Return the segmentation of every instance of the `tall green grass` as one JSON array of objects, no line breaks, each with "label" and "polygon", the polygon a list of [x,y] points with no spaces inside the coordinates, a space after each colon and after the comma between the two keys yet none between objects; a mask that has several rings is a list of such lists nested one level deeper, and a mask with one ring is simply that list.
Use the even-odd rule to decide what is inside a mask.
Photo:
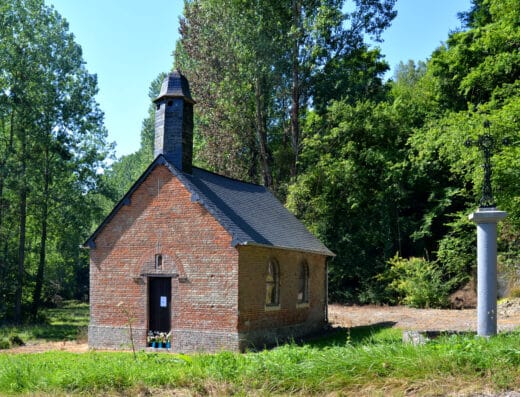
[{"label": "tall green grass", "polygon": [[520,330],[488,339],[469,336],[442,337],[425,345],[417,346],[401,343],[399,331],[382,328],[366,328],[360,329],[344,330],[322,339],[302,345],[289,344],[270,350],[241,354],[226,352],[211,354],[186,355],[162,353],[139,353],[135,361],[131,353],[92,352],[81,354],[60,352],[14,355],[0,353],[0,394],[43,394],[54,395],[120,393],[135,394],[143,388],[156,394],[172,389],[186,389],[194,394],[283,395],[295,393],[301,395],[321,395],[333,393],[354,393],[358,395],[403,395],[413,390],[416,395],[440,394],[460,390],[508,390],[520,388]]}]

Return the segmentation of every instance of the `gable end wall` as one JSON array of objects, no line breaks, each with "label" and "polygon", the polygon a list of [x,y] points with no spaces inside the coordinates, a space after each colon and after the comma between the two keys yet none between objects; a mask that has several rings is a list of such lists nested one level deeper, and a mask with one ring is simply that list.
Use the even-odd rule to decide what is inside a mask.
[{"label": "gable end wall", "polygon": [[[90,305],[89,346],[96,348],[126,348],[130,346],[128,319],[132,318],[133,337],[137,348],[145,348],[148,329],[148,277],[161,276],[172,277],[171,324],[173,339],[172,350],[184,352],[202,350],[211,351],[225,349],[237,350],[239,345],[237,329],[238,295],[238,251],[231,246],[231,237],[225,230],[200,204],[191,202],[191,194],[165,166],[157,166],[134,192],[130,198],[130,205],[124,205],[96,237],[96,248],[91,250],[90,279]],[[155,254],[162,254],[164,258],[163,270],[155,270],[154,264]]]}]

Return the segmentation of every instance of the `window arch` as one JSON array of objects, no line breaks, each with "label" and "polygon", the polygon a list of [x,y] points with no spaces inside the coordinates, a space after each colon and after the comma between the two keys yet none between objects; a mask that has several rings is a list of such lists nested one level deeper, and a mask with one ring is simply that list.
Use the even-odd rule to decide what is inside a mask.
[{"label": "window arch", "polygon": [[266,285],[266,295],[265,302],[266,306],[275,306],[279,305],[279,285],[280,287],[279,265],[277,261],[273,259],[270,259],[267,266]]},{"label": "window arch", "polygon": [[162,254],[156,254],[155,257],[155,269],[158,270],[162,270],[163,264],[163,258]]},{"label": "window arch", "polygon": [[297,303],[308,303],[309,299],[309,271],[308,262],[304,261],[300,263],[299,271],[298,288]]}]

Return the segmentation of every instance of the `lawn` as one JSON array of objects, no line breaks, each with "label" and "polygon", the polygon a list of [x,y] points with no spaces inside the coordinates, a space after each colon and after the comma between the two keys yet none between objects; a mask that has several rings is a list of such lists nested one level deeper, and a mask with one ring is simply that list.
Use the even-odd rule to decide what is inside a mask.
[{"label": "lawn", "polygon": [[25,343],[29,342],[48,341],[68,341],[82,339],[86,340],[86,331],[89,320],[89,308],[87,303],[75,301],[66,301],[57,308],[47,309],[43,310],[40,315],[41,321],[37,324],[29,324],[18,326],[6,326],[0,327],[0,347],[11,345],[13,337],[17,337]]},{"label": "lawn", "polygon": [[369,396],[442,395],[452,392],[466,393],[488,391],[520,390],[520,330],[488,339],[471,336],[445,336],[419,346],[401,343],[401,331],[381,326],[337,330],[301,345],[287,344],[273,349],[241,354],[228,352],[189,355],[139,352],[136,357],[126,352],[91,352],[80,354],[55,351],[39,354],[16,354],[0,353],[0,394],[53,395],[263,395],[365,395]]}]

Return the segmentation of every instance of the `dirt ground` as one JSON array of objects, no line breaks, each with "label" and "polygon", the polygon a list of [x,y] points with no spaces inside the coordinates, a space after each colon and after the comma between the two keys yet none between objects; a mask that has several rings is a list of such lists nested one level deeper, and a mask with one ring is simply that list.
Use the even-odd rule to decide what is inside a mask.
[{"label": "dirt ground", "polygon": [[[380,323],[393,323],[393,327],[405,330],[430,331],[476,331],[477,325],[477,309],[446,310],[436,309],[418,309],[401,306],[345,306],[333,304],[329,306],[329,321],[334,325],[349,327],[372,325]],[[498,305],[498,318],[497,322],[499,332],[514,329],[520,326],[520,298],[506,301]]]},{"label": "dirt ground", "polygon": [[[430,331],[476,331],[477,323],[477,316],[476,309],[449,310],[431,309],[417,309],[401,306],[345,306],[332,303],[329,307],[329,321],[333,326],[352,327],[390,323],[394,327],[405,330]],[[57,350],[80,353],[89,351],[87,343],[80,343],[73,341],[65,342],[50,342],[30,344],[3,351],[9,353],[39,353],[52,350]],[[498,304],[498,327],[499,331],[511,330],[520,327],[520,298]]]}]

